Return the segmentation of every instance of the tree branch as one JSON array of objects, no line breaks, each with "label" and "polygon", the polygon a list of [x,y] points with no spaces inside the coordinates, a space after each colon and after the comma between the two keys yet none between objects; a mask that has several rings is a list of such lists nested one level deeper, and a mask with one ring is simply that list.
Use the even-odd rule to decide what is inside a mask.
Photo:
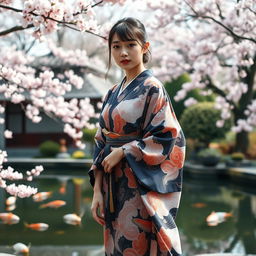
[{"label": "tree branch", "polygon": [[222,11],[220,7],[219,3],[215,2],[218,10],[219,12],[219,16],[222,20],[226,17],[223,16]]},{"label": "tree branch", "polygon": [[[46,20],[50,20],[74,30],[81,32],[80,30],[70,26],[68,25],[75,25],[75,23],[73,22],[69,22],[57,20],[48,16],[40,15]],[[23,30],[28,29],[35,26],[32,24],[30,24],[25,28],[21,26],[15,26],[9,29],[0,32],[0,36],[4,36],[10,33]],[[9,6],[1,5],[0,3],[0,8],[1,8],[9,10],[16,12],[23,12],[23,10],[21,9],[14,8]],[[107,40],[108,39],[95,33],[91,31],[86,30],[85,32],[92,34],[101,38],[105,40]],[[88,10],[88,7],[80,12],[77,12],[74,16],[84,13]],[[103,0],[101,0],[90,7],[95,7],[103,2]],[[34,16],[41,16],[33,12],[30,12],[28,13]]]},{"label": "tree branch", "polygon": [[211,20],[222,27],[230,33],[235,39],[239,39],[246,40],[250,41],[256,44],[256,39],[251,38],[236,34],[233,30],[228,27],[221,22],[210,16],[205,15],[201,15],[186,1],[185,1],[186,3],[194,13],[196,15],[189,15],[188,13],[188,16],[195,18],[199,18]]},{"label": "tree branch", "polygon": [[256,11],[252,10],[254,9],[248,8],[248,10],[249,10],[254,14],[256,15]]},{"label": "tree branch", "polygon": [[213,83],[210,77],[207,74],[206,79],[210,82],[207,85],[207,87],[211,89],[212,91],[221,96],[231,105],[235,108],[233,109],[237,109],[237,107],[234,103],[233,101],[227,99],[226,96],[225,92],[216,87]]},{"label": "tree branch", "polygon": [[7,35],[8,34],[13,32],[25,30],[31,28],[35,26],[33,24],[29,24],[27,27],[19,26],[15,26],[11,28],[0,32],[0,37],[3,36]]},{"label": "tree branch", "polygon": [[254,83],[256,71],[256,54],[255,54],[253,59],[253,63],[254,62],[252,66],[249,67],[251,68],[247,70],[247,76],[241,81],[248,85],[248,89],[247,87],[247,92],[242,95],[239,101],[240,107],[240,109],[244,111],[253,98],[254,94],[253,87],[254,87]]},{"label": "tree branch", "polygon": [[[105,40],[107,40],[107,38],[103,36],[100,35],[88,30],[85,30],[84,32],[97,36]],[[67,24],[63,24],[63,26],[76,31],[80,32],[82,31],[74,27],[70,26]]]},{"label": "tree branch", "polygon": [[33,40],[29,47],[25,50],[26,55],[31,49],[34,45],[36,41],[36,40],[37,39]]}]

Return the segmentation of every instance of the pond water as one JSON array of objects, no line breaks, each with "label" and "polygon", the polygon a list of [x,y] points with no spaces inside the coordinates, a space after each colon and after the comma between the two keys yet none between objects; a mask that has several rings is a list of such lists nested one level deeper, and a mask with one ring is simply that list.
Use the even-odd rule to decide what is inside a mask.
[{"label": "pond water", "polygon": [[[237,253],[256,254],[256,189],[239,188],[226,181],[190,179],[186,177],[184,181],[183,192],[177,219],[177,224],[179,228],[182,244],[184,256],[189,256],[200,253],[219,252],[230,252]],[[43,174],[33,181],[31,185],[38,187],[38,191],[53,191],[52,197],[42,202],[34,202],[32,198],[20,199],[17,200],[16,207],[12,212],[20,217],[20,222],[14,225],[0,224],[0,246],[5,246],[20,242],[27,244],[31,243],[32,247],[39,245],[50,245],[54,246],[67,245],[73,246],[82,245],[102,245],[103,241],[102,236],[102,229],[92,218],[90,211],[90,207],[92,194],[92,190],[86,175],[76,174],[78,175],[62,174],[59,173],[54,175],[47,174]],[[216,226],[208,226],[206,222],[206,218],[212,211],[225,212],[231,212],[233,216],[226,221]],[[75,213],[80,214],[84,212],[81,226],[74,226],[66,224],[63,220],[63,215],[70,213]],[[47,208],[38,208],[41,204],[57,199],[66,201],[66,205],[57,209]],[[31,230],[25,227],[24,223],[37,223],[41,222],[49,224],[48,230],[42,232]],[[0,212],[6,212],[5,201],[8,196],[5,191],[0,190]]]}]

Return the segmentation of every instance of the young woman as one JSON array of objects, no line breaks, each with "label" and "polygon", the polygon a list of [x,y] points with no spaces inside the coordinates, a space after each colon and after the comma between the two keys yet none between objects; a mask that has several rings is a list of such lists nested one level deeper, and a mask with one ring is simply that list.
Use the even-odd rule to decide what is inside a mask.
[{"label": "young woman", "polygon": [[119,67],[124,70],[125,76],[121,83],[113,86],[105,96],[99,121],[99,127],[95,137],[95,146],[94,161],[89,173],[94,190],[94,194],[91,208],[94,219],[100,224],[104,226],[104,238],[105,252],[107,256],[135,256],[181,255],[180,239],[175,220],[180,201],[182,182],[182,171],[185,154],[185,139],[172,107],[170,100],[163,86],[144,65],[149,60],[149,43],[146,39],[146,34],[144,26],[139,20],[132,18],[124,18],[116,23],[112,28],[109,34],[109,62],[111,66],[111,55]]}]

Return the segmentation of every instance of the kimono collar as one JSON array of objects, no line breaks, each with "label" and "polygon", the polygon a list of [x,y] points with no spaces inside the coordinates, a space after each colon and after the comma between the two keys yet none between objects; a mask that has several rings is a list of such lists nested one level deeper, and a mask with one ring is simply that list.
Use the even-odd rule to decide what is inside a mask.
[{"label": "kimono collar", "polygon": [[151,76],[152,76],[152,71],[147,69],[143,71],[128,84],[123,90],[120,94],[119,94],[119,90],[120,92],[123,83],[125,79],[124,77],[121,83],[120,83],[117,91],[117,95],[120,95],[116,97],[119,99],[119,98],[122,99],[126,96],[129,91],[133,91],[131,90],[147,78]]}]

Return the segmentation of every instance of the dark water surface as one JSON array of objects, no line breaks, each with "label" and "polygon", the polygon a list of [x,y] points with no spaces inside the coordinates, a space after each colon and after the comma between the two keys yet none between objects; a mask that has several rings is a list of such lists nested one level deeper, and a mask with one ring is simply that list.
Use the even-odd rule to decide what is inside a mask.
[{"label": "dark water surface", "polygon": [[[219,252],[230,252],[239,253],[256,254],[256,188],[249,188],[245,187],[239,188],[227,181],[205,180],[191,179],[185,178],[182,197],[177,219],[177,224],[179,228],[184,256],[188,256],[200,253]],[[37,187],[39,191],[53,191],[52,197],[40,203],[34,202],[32,198],[20,199],[17,200],[16,207],[12,212],[20,217],[20,223],[13,225],[0,224],[0,246],[10,246],[18,242],[34,245],[54,245],[58,246],[63,245],[103,245],[102,228],[92,218],[90,211],[92,192],[87,176],[79,174],[75,175],[70,175],[70,173],[61,174],[42,174],[30,184]],[[216,226],[212,227],[207,226],[205,219],[213,211],[228,212],[232,212],[233,217],[222,223]],[[84,212],[81,226],[72,226],[63,222],[63,215],[70,213],[75,213],[80,214]],[[27,223],[36,223],[41,222],[49,224],[49,230],[41,232],[30,230],[24,226],[25,221]],[[57,199],[64,200],[67,204],[61,208],[55,209],[48,208],[40,209],[39,206],[44,203]],[[5,191],[0,190],[0,212],[6,212],[5,205],[5,201],[8,196]]]}]

